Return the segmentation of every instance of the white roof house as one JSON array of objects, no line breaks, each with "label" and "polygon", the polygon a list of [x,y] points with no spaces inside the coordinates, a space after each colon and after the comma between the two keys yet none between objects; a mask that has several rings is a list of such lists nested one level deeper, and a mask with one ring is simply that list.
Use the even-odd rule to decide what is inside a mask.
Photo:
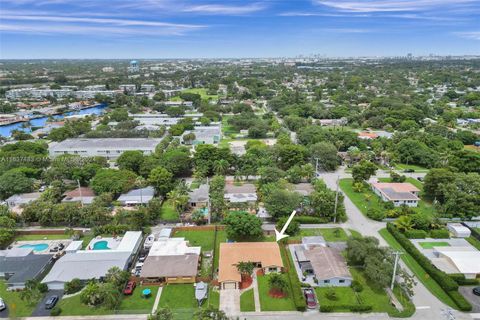
[{"label": "white roof house", "polygon": [[459,223],[449,223],[451,224],[447,224],[447,229],[455,236],[453,237],[461,238],[465,238],[470,237],[471,233],[470,229],[467,227]]},{"label": "white roof house", "polygon": [[[65,282],[68,282],[75,278],[85,281],[92,279],[101,279],[107,272],[110,268],[115,267],[125,270],[128,266],[133,255],[138,249],[141,243],[142,235],[142,231],[127,231],[116,248],[112,249],[92,250],[74,250],[73,247],[55,263],[50,271],[42,282],[47,284],[50,290],[56,290],[63,289]],[[79,248],[77,244],[76,248]]]},{"label": "white roof house", "polygon": [[437,256],[445,258],[459,271],[457,272],[464,274],[467,279],[473,279],[480,275],[480,251],[473,247],[435,247],[434,251]]},{"label": "white roof house", "polygon": [[145,188],[135,189],[128,191],[127,193],[121,194],[118,200],[122,205],[129,205],[146,204],[152,200],[154,196],[155,192],[154,188],[150,186]]},{"label": "white roof house", "polygon": [[169,256],[176,255],[195,254],[200,255],[201,247],[188,247],[188,241],[185,240],[185,238],[161,238],[154,242],[149,252],[149,256]]}]

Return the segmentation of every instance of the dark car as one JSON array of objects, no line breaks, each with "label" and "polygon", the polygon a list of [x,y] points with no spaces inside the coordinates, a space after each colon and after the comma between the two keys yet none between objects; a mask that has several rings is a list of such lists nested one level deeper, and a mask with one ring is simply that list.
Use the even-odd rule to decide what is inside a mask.
[{"label": "dark car", "polygon": [[315,295],[313,289],[305,289],[304,291],[304,295],[306,299],[307,307],[310,309],[314,309],[317,307],[317,303]]},{"label": "dark car", "polygon": [[478,295],[476,296],[480,296],[480,287],[476,287],[472,289],[473,294]]},{"label": "dark car", "polygon": [[411,168],[403,170],[404,173],[413,173],[416,171],[413,169],[409,169]]},{"label": "dark car", "polygon": [[54,296],[49,297],[45,303],[45,308],[47,309],[51,309],[55,306],[58,301],[59,297],[56,295],[52,295]]},{"label": "dark car", "polygon": [[417,177],[418,182],[419,181],[423,181],[425,179],[422,177]]},{"label": "dark car", "polygon": [[133,292],[136,286],[136,282],[134,281],[128,281],[123,291],[124,296],[125,295],[129,295],[133,294]]}]

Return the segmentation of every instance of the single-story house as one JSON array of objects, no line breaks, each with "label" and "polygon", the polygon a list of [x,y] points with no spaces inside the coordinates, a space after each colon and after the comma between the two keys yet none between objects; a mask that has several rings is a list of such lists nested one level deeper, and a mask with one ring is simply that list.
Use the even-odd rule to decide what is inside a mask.
[{"label": "single-story house", "polygon": [[64,193],[64,198],[61,202],[80,202],[84,204],[91,204],[93,201],[95,197],[95,193],[94,192],[91,188],[87,187],[80,187],[73,190]]},{"label": "single-story house", "polygon": [[309,275],[313,275],[315,278],[315,283],[319,286],[350,286],[353,279],[349,271],[345,260],[340,251],[322,244],[305,244],[312,241],[306,241],[306,243],[299,245],[294,245],[294,253],[296,262],[303,273]]},{"label": "single-story house", "polygon": [[124,271],[129,268],[132,258],[138,250],[142,241],[142,231],[127,231],[116,248],[108,249],[74,250],[70,250],[56,262],[48,274],[41,283],[46,283],[51,290],[59,290],[64,288],[65,283],[77,278],[85,282],[92,279],[102,279],[111,267],[117,267]]},{"label": "single-story house", "polygon": [[448,225],[447,223],[447,228],[454,237],[459,238],[466,238],[470,237],[471,233],[471,230],[467,227],[459,223],[449,223]]},{"label": "single-story house", "polygon": [[460,273],[464,274],[465,278],[470,279],[474,279],[480,276],[480,251],[473,247],[448,246],[450,247],[434,247],[434,255],[440,258],[444,258]]},{"label": "single-story house", "polygon": [[148,255],[144,262],[140,276],[145,282],[187,283],[194,283],[198,272],[201,247],[189,247],[188,242],[183,238],[160,238],[153,243]]},{"label": "single-story house", "polygon": [[136,189],[131,190],[126,193],[121,194],[117,200],[118,201],[124,206],[132,206],[142,204],[147,204],[153,199],[155,192],[154,188],[150,186],[144,188]]},{"label": "single-story house", "polygon": [[32,192],[34,193],[29,193],[17,194],[13,195],[6,199],[6,201],[7,205],[11,208],[26,204],[27,204],[40,198],[41,194],[40,192]]},{"label": "single-story house", "polygon": [[34,254],[33,249],[31,248],[12,248],[14,249],[0,250],[0,278],[5,279],[9,290],[23,289],[25,286],[25,282],[33,279],[40,280],[48,269],[53,263],[53,254]]},{"label": "single-story house", "polygon": [[264,273],[267,274],[273,272],[281,272],[283,269],[283,264],[278,244],[275,242],[240,242],[236,243],[220,243],[220,249],[218,281],[221,289],[240,289],[241,275],[238,271],[235,265],[241,262],[253,262],[257,268],[261,268]]},{"label": "single-story house", "polygon": [[390,201],[396,206],[406,205],[410,207],[417,207],[420,200],[420,198],[418,197],[420,190],[411,183],[382,183],[371,183],[372,190],[384,201]]},{"label": "single-story house", "polygon": [[184,136],[192,132],[195,136],[195,140],[187,143],[194,145],[205,144],[218,144],[221,138],[221,126],[195,126],[193,130],[188,130],[184,132],[181,138],[181,142],[185,144]]},{"label": "single-story house", "polygon": [[294,191],[300,194],[304,197],[308,197],[314,190],[314,188],[312,184],[310,183],[299,183],[297,184],[293,184],[293,191]]},{"label": "single-story house", "polygon": [[235,207],[243,204],[251,209],[255,208],[257,201],[257,197],[255,185],[247,183],[240,185],[236,185],[232,183],[227,182],[225,186],[224,198],[226,202],[230,204],[230,207]]},{"label": "single-story house", "polygon": [[196,189],[191,190],[188,195],[189,197],[189,206],[192,208],[199,208],[206,207],[208,206],[209,196],[209,185],[205,184],[202,184]]}]

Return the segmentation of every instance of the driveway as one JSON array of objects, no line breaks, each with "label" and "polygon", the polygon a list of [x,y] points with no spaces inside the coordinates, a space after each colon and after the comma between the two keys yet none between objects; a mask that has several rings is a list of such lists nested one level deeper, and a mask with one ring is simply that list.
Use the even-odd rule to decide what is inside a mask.
[{"label": "driveway", "polygon": [[50,296],[56,295],[60,298],[57,302],[57,306],[63,296],[64,292],[63,290],[50,290],[45,296],[37,305],[37,306],[34,311],[33,310],[32,316],[36,317],[39,316],[50,316],[50,310],[45,309],[45,303]]},{"label": "driveway", "polygon": [[472,290],[475,286],[462,286],[458,288],[461,294],[462,293],[465,298],[472,304],[472,312],[476,313],[480,312],[480,296],[477,296],[473,294]]},{"label": "driveway", "polygon": [[240,290],[236,289],[224,289],[220,290],[220,310],[224,311],[228,316],[230,316],[237,315],[240,311]]}]

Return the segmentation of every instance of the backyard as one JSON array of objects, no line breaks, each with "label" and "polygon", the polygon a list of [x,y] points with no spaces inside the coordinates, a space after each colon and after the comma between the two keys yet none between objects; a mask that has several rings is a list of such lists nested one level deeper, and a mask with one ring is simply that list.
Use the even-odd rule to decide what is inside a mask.
[{"label": "backyard", "polygon": [[166,200],[162,205],[160,213],[160,217],[162,220],[169,221],[179,221],[179,214],[178,214],[170,200]]},{"label": "backyard", "polygon": [[326,241],[331,242],[346,241],[348,240],[348,236],[344,229],[340,228],[314,228],[310,229],[301,229],[299,234],[288,239],[293,240],[300,240],[304,237],[309,236],[323,236]]}]

